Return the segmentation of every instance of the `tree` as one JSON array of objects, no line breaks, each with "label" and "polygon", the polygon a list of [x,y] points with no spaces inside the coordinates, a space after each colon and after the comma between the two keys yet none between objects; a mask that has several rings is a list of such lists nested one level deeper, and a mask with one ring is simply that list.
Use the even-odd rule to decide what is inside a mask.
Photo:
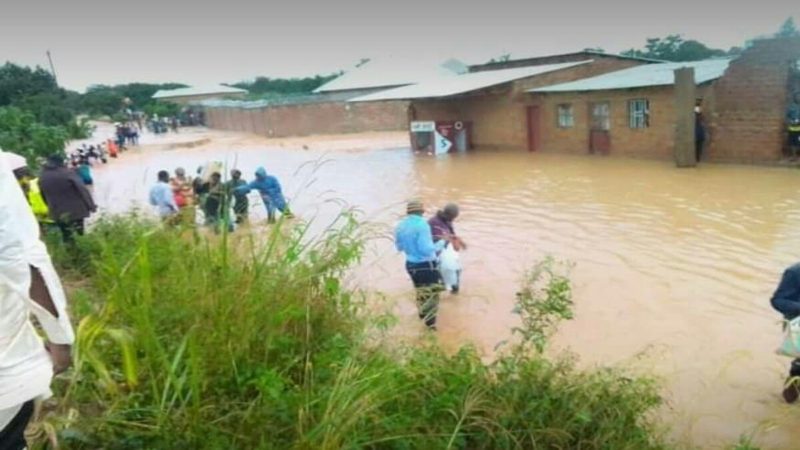
[{"label": "tree", "polygon": [[259,76],[252,81],[243,81],[233,84],[232,86],[247,90],[252,94],[261,96],[266,95],[286,95],[307,94],[311,93],[317,88],[340,75],[338,74],[332,74],[328,75],[316,75],[312,77],[296,78],[272,78]]},{"label": "tree", "polygon": [[679,62],[686,61],[694,61],[724,56],[728,54],[723,50],[710,48],[696,40],[684,40],[678,33],[661,38],[648,38],[645,46],[643,50],[631,49],[622,53],[623,55],[630,56]]},{"label": "tree", "polygon": [[795,24],[793,17],[788,17],[784,22],[777,33],[776,32],[775,37],[781,38],[785,38],[800,37],[800,30],[798,30]]},{"label": "tree", "polygon": [[56,153],[62,153],[69,136],[68,130],[60,126],[49,126],[39,123],[33,114],[14,107],[0,107],[0,148],[16,153],[26,158],[29,167],[36,168],[40,159]]}]

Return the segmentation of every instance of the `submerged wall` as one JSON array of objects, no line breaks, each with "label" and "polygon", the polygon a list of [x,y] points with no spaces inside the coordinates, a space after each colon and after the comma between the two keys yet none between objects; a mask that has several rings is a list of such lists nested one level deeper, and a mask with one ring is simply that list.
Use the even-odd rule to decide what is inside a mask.
[{"label": "submerged wall", "polygon": [[226,106],[205,106],[206,125],[210,128],[237,131],[256,134],[269,137],[305,136],[319,134],[340,134],[373,131],[397,131],[406,129],[408,120],[408,103],[399,101],[388,102],[348,103],[340,101],[286,105],[276,105],[260,107]]},{"label": "submerged wall", "polygon": [[791,67],[800,59],[800,38],[790,39],[769,39],[757,41],[730,65],[724,76],[714,84],[714,106],[709,125],[710,139],[708,150],[709,159],[717,161],[755,163],[773,162],[781,159],[786,138],[784,118],[787,105]]}]

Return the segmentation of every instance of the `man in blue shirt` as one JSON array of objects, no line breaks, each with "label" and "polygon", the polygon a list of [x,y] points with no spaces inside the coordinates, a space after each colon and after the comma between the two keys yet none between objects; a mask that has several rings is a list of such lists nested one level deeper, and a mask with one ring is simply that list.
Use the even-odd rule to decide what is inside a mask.
[{"label": "man in blue shirt", "polygon": [[416,299],[419,312],[419,316],[430,329],[435,330],[439,301],[439,293],[442,289],[442,285],[437,260],[437,253],[442,250],[447,242],[447,238],[441,240],[434,244],[430,224],[423,218],[424,206],[421,201],[413,200],[407,203],[407,217],[400,222],[395,231],[395,241],[397,250],[406,253],[406,270],[410,276],[416,290]]},{"label": "man in blue shirt", "polygon": [[281,211],[286,218],[292,218],[293,216],[283,195],[281,186],[277,178],[268,174],[263,167],[259,167],[255,173],[255,180],[245,185],[240,186],[233,190],[235,195],[243,195],[248,193],[252,190],[257,190],[260,194],[268,213],[268,220],[271,224],[275,222],[275,214],[276,210]]},{"label": "man in blue shirt", "polygon": [[[800,315],[800,262],[786,269],[778,286],[771,299],[771,306],[783,315],[786,320],[792,320]],[[783,397],[787,403],[794,403],[800,396],[800,359],[796,359],[791,363],[790,372],[783,393]]]},{"label": "man in blue shirt", "polygon": [[169,182],[169,173],[163,170],[158,172],[158,183],[150,190],[149,197],[149,201],[152,206],[156,207],[158,214],[163,220],[167,220],[178,212],[178,207],[175,201],[173,192]]}]

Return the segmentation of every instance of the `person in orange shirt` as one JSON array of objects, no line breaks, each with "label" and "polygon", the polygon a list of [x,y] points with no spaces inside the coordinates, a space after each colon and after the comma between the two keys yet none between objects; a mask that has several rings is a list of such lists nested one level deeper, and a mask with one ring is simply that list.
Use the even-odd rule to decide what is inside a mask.
[{"label": "person in orange shirt", "polygon": [[181,222],[187,225],[192,225],[195,223],[196,211],[196,199],[192,179],[185,174],[185,170],[179,167],[175,171],[175,176],[169,181],[175,198],[175,202],[180,209]]}]

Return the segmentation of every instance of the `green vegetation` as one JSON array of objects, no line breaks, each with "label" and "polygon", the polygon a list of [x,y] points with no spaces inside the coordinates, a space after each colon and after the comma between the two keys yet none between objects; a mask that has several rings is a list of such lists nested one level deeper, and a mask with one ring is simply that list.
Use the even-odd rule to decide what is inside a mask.
[{"label": "green vegetation", "polygon": [[635,49],[631,49],[622,53],[622,55],[678,62],[685,61],[694,61],[737,54],[741,52],[740,48],[734,47],[727,51],[719,49],[710,48],[698,41],[694,40],[684,40],[678,33],[661,38],[648,38],[645,46],[642,50]]},{"label": "green vegetation", "polygon": [[87,122],[76,118],[78,94],[59,88],[51,74],[40,68],[32,69],[7,63],[0,67],[0,148],[25,156],[31,167],[36,167],[38,159],[53,153],[63,152],[67,140],[85,138],[90,134],[91,130]]},{"label": "green vegetation", "polygon": [[340,73],[326,75],[317,75],[312,77],[296,78],[280,78],[258,77],[251,81],[242,81],[231,85],[249,91],[251,98],[271,98],[292,95],[299,95],[312,93],[315,89],[342,74]]},{"label": "green vegetation", "polygon": [[148,83],[130,83],[111,86],[103,85],[90,86],[85,93],[81,96],[80,105],[82,111],[93,116],[104,116],[113,117],[129,107],[135,110],[141,110],[151,115],[155,113],[164,116],[174,115],[178,109],[175,105],[158,102],[151,97],[159,90],[165,90],[186,87],[186,85],[175,83],[152,84]]},{"label": "green vegetation", "polygon": [[660,402],[652,381],[624,376],[619,370],[579,371],[569,358],[547,359],[541,352],[559,320],[571,317],[571,288],[563,267],[548,260],[531,271],[518,295],[519,330],[495,362],[486,366],[471,347],[448,355],[436,346],[433,334],[427,343],[411,347],[390,340],[392,317],[367,314],[363,296],[342,286],[342,276],[361,256],[365,235],[352,216],[344,213],[327,231],[313,238],[303,226],[292,229],[280,224],[255,240],[243,235],[205,237],[155,225],[136,218],[104,220],[69,253],[56,246],[53,251],[63,274],[79,286],[72,294],[72,315],[79,324],[75,368],[56,384],[57,405],[46,413],[36,449],[42,447],[50,434],[66,449],[288,449],[539,449],[667,449],[648,414]]}]

